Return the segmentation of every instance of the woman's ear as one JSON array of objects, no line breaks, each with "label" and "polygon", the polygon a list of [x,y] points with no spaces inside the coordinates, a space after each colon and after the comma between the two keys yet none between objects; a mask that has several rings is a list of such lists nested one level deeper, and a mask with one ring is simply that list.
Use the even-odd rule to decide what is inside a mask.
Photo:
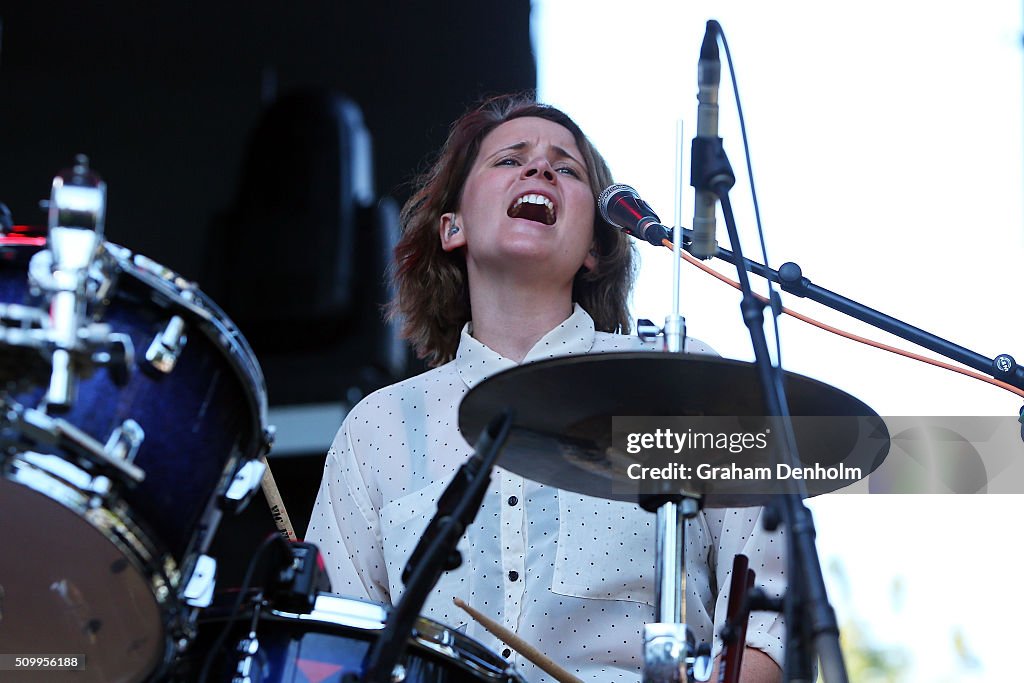
[{"label": "woman's ear", "polygon": [[598,252],[596,242],[591,244],[591,246],[583,262],[583,267],[588,271],[594,271],[598,263]]},{"label": "woman's ear", "polygon": [[456,214],[450,212],[441,215],[439,222],[439,234],[443,251],[451,251],[466,245],[464,232],[458,222]]}]

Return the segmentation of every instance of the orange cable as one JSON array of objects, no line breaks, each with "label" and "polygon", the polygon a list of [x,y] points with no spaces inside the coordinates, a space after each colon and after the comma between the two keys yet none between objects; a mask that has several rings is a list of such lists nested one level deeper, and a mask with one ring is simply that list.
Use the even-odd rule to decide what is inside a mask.
[{"label": "orange cable", "polygon": [[[978,372],[931,358],[876,341],[851,333],[821,322],[787,308],[783,306],[782,311],[791,316],[806,323],[845,338],[886,351],[970,377],[996,386],[1024,398],[1024,391],[1007,383],[984,375]],[[681,257],[691,264],[738,290],[741,289],[739,283],[711,268],[685,251],[681,251]],[[668,248],[673,249],[672,242],[666,239],[662,244]],[[768,299],[754,292],[756,297],[764,303],[768,303]]]}]

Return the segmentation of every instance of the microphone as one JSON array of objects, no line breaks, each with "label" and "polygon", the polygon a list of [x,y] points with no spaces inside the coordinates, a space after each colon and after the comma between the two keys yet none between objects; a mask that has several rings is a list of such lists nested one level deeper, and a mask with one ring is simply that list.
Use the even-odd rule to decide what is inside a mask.
[{"label": "microphone", "polygon": [[644,240],[656,246],[662,246],[662,239],[670,239],[670,229],[661,223],[660,219],[650,206],[642,199],[634,188],[623,184],[613,184],[602,191],[598,199],[598,204],[601,216],[608,223],[622,230],[635,238]]},{"label": "microphone", "polygon": [[712,143],[721,143],[718,133],[718,95],[721,67],[715,29],[709,20],[701,47],[698,65],[698,96],[697,131],[691,150],[691,184],[695,189],[695,205],[693,223],[693,238],[691,252],[694,256],[705,260],[714,256],[717,250],[715,209],[717,198],[713,192],[703,188],[712,186],[713,182],[709,181],[705,184],[700,176],[707,166],[706,160],[701,152],[706,151],[705,147]]}]

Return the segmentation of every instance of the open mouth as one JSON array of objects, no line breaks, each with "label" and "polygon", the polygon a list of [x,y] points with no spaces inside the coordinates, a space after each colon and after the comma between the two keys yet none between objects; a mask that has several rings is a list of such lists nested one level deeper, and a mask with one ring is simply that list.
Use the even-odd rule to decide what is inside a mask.
[{"label": "open mouth", "polygon": [[521,218],[541,223],[549,226],[554,224],[556,219],[556,211],[554,203],[548,198],[542,195],[534,194],[526,194],[516,199],[509,207],[507,213],[511,218]]}]

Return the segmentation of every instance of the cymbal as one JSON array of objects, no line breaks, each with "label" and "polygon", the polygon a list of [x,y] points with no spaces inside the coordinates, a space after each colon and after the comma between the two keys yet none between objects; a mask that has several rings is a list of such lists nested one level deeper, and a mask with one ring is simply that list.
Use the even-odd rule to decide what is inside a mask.
[{"label": "cymbal", "polygon": [[[776,494],[788,491],[786,479],[801,478],[810,496],[833,491],[853,483],[878,467],[889,451],[889,433],[883,421],[862,401],[829,385],[794,373],[785,372],[785,384],[801,465],[799,473],[777,466],[781,424],[765,416],[757,366],[736,360],[673,353],[635,352],[579,355],[534,362],[495,374],[469,391],[459,406],[459,427],[471,445],[494,416],[507,408],[515,412],[510,435],[498,464],[503,468],[540,483],[590,496],[636,502],[645,494],[683,494],[701,499],[703,507],[763,506]],[[733,449],[705,440],[701,448],[676,448],[688,431],[696,444],[700,435],[746,434],[743,448]],[[660,428],[670,429],[676,436],[664,435],[668,449],[626,447],[631,434],[652,435]]]}]

